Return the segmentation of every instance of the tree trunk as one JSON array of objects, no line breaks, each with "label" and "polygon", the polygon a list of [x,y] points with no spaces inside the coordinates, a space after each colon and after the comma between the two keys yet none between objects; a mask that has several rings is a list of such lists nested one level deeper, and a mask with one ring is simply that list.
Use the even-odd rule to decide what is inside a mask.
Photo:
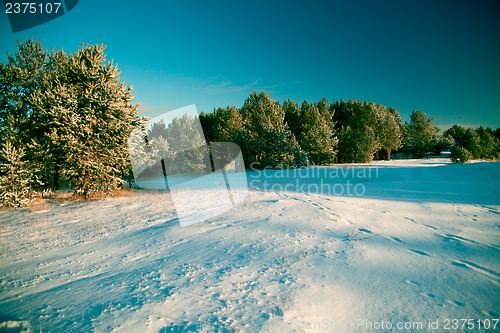
[{"label": "tree trunk", "polygon": [[387,148],[387,160],[390,161],[391,151],[391,149],[389,148]]},{"label": "tree trunk", "polygon": [[55,163],[54,167],[54,171],[53,188],[54,190],[58,190],[59,188],[59,164],[57,163]]}]

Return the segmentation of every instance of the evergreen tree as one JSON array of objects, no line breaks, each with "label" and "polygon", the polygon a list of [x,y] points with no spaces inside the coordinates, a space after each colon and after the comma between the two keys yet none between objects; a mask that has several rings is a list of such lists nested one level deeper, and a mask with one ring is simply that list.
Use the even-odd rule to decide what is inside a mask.
[{"label": "evergreen tree", "polygon": [[438,133],[437,137],[436,142],[432,149],[435,156],[439,156],[440,155],[442,151],[449,149],[453,144],[454,140],[453,139],[450,135],[439,135]]},{"label": "evergreen tree", "polygon": [[[45,189],[52,187],[54,177],[48,166],[53,155],[46,152],[42,153],[39,148],[39,144],[44,138],[47,127],[39,108],[35,104],[34,97],[37,93],[47,90],[49,82],[61,75],[60,67],[61,61],[66,56],[63,51],[49,53],[43,49],[41,44],[30,39],[22,43],[18,41],[17,52],[13,55],[7,54],[7,63],[0,63],[0,144],[5,144],[9,139],[14,147],[20,147],[26,167],[32,168],[30,171],[32,179],[29,181],[34,184],[43,183]],[[21,198],[24,195],[20,193]]]},{"label": "evergreen tree", "polygon": [[480,145],[479,150],[480,154],[479,154],[481,158],[488,159],[494,159],[499,157],[498,151],[496,149],[498,144],[497,143],[498,140],[494,137],[493,132],[491,129],[480,126],[480,127],[475,130],[479,138]]},{"label": "evergreen tree", "polygon": [[288,126],[292,133],[296,138],[300,137],[302,128],[302,114],[301,109],[297,103],[289,99],[283,102],[283,109],[285,113],[285,121],[288,125]]},{"label": "evergreen tree", "polygon": [[494,131],[493,132],[492,134],[496,137],[494,138],[498,139],[500,142],[500,128],[498,128]]},{"label": "evergreen tree", "polygon": [[[470,159],[484,158],[487,159],[495,159],[500,157],[500,141],[495,136],[495,132],[489,128],[480,127],[474,130],[470,128],[465,129],[464,127],[458,125],[454,125],[443,133],[454,138],[454,146],[463,148],[471,155]],[[464,151],[456,149],[454,151],[458,154]],[[456,160],[461,161],[458,157]]]},{"label": "evergreen tree", "polygon": [[228,106],[224,108],[219,107],[210,113],[200,113],[200,120],[207,142],[234,142],[243,129],[242,119],[239,110],[233,106]]},{"label": "evergreen tree", "polygon": [[[136,178],[145,174],[164,156],[165,156],[168,150],[168,145],[163,135],[158,135],[157,137],[148,133],[146,127],[150,120],[149,118],[143,117],[140,122],[139,126],[133,130],[128,140],[129,154],[131,160],[132,176]],[[160,176],[160,174],[154,176]],[[164,124],[162,127],[165,128]]]},{"label": "evergreen tree", "polygon": [[465,148],[461,146],[455,145],[451,147],[451,159],[453,163],[464,163],[470,161],[473,157],[471,153]]},{"label": "evergreen tree", "polygon": [[0,140],[4,143],[6,138],[15,135],[17,139],[22,142],[29,142],[32,137],[37,137],[33,127],[35,120],[37,111],[33,106],[31,100],[31,96],[33,92],[43,89],[43,77],[53,69],[48,53],[43,49],[41,44],[30,39],[23,43],[18,42],[16,53],[13,55],[7,54],[7,63],[0,63]]},{"label": "evergreen tree", "polygon": [[330,108],[330,105],[326,99],[326,98],[322,97],[316,104],[316,106],[318,109],[320,113],[325,120],[328,126],[333,129],[335,125],[333,119],[334,114],[334,110]]},{"label": "evergreen tree", "polygon": [[167,171],[170,173],[196,173],[207,172],[210,167],[210,163],[209,152],[202,129],[199,125],[198,119],[186,114],[185,115],[174,118],[167,128],[167,140],[171,157],[168,163]]},{"label": "evergreen tree", "polygon": [[242,142],[235,142],[241,147],[246,164],[249,165],[253,162],[258,162],[260,167],[296,166],[304,161],[302,153],[297,143],[293,138],[291,133],[285,120],[285,113],[282,107],[265,92],[258,94],[254,91],[245,102],[240,111],[244,133],[241,133],[239,139]]},{"label": "evergreen tree", "polygon": [[465,134],[465,128],[459,125],[453,125],[453,126],[445,131],[444,131],[443,135],[447,136],[451,136],[455,141],[456,143],[460,143]]},{"label": "evergreen tree", "polygon": [[301,106],[302,122],[302,127],[299,138],[299,145],[307,155],[310,162],[316,165],[330,164],[334,162],[336,157],[338,140],[333,133],[333,127],[328,113],[321,113],[317,106],[313,104],[312,105],[304,101]]},{"label": "evergreen tree", "polygon": [[71,55],[63,65],[63,74],[58,78],[47,76],[45,81],[50,83],[45,91],[36,93],[34,99],[36,105],[40,110],[44,125],[49,129],[45,133],[46,140],[36,146],[41,153],[52,157],[55,162],[54,168],[66,178],[76,193],[86,197],[94,192],[112,190],[120,185],[129,172],[128,138],[133,129],[139,124],[136,105],[132,105],[131,88],[120,82],[118,67],[111,62],[105,63],[104,46],[82,46],[75,54]]},{"label": "evergreen tree", "polygon": [[6,206],[17,207],[26,205],[37,195],[37,191],[42,184],[38,177],[36,168],[24,159],[26,151],[22,148],[16,148],[9,139],[1,145],[0,154],[0,206]]},{"label": "evergreen tree", "polygon": [[387,109],[385,106],[377,104],[372,104],[372,108],[375,110],[377,122],[376,127],[376,135],[381,148],[385,150],[387,154],[387,160],[390,160],[392,150],[398,150],[402,145],[402,138],[400,126],[400,119],[398,122],[399,115],[395,109]]},{"label": "evergreen tree", "polygon": [[339,142],[338,161],[341,163],[363,163],[372,161],[374,154],[380,149],[380,144],[377,138],[375,130],[376,126],[376,114],[374,109],[370,103],[350,100],[348,102],[338,101],[331,105],[330,111],[332,110],[336,128],[339,135]]},{"label": "evergreen tree", "polygon": [[437,141],[439,129],[432,124],[432,118],[428,118],[426,114],[415,109],[410,116],[410,123],[406,122],[404,126],[403,145],[407,153],[412,153],[415,158],[423,158],[433,147]]},{"label": "evergreen tree", "polygon": [[476,159],[481,157],[481,145],[480,138],[476,131],[470,128],[466,128],[464,133],[463,135],[458,142],[458,145],[465,148],[466,149],[472,154],[472,158]]},{"label": "evergreen tree", "polygon": [[221,120],[218,115],[218,110],[223,108],[214,109],[214,111],[209,113],[201,112],[199,116],[200,121],[207,143],[218,141],[220,141],[218,138],[219,134],[217,130],[217,127]]}]

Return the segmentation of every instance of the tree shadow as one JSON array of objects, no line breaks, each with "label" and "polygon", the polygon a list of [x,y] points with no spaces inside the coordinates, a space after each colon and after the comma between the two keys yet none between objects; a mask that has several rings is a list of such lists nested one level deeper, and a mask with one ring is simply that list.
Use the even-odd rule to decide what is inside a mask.
[{"label": "tree shadow", "polygon": [[302,193],[310,195],[321,195],[347,197],[357,197],[396,201],[423,202],[462,203],[484,205],[500,205],[500,163],[482,162],[460,165],[435,162],[436,166],[409,166],[349,165],[345,166],[313,167],[303,169],[259,170],[248,171],[247,176],[250,189],[277,192],[285,191]]}]

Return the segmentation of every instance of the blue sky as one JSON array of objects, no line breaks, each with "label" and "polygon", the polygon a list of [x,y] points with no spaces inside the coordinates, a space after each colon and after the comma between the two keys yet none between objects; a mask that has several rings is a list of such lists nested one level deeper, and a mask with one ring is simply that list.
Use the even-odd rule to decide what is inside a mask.
[{"label": "blue sky", "polygon": [[124,80],[134,86],[135,101],[140,102],[142,114],[152,116],[173,109],[195,103],[199,111],[210,111],[215,107],[231,105],[241,106],[253,90],[268,92],[281,103],[284,99],[316,101],[324,96],[331,101],[350,98],[371,101],[395,107],[406,121],[413,109],[421,110],[434,119],[435,124],[445,127],[453,125],[500,127],[500,3],[495,0],[467,1],[385,0],[293,1],[113,1],[81,0],[76,7],[61,17],[40,26],[12,34],[5,12],[0,14],[0,49],[14,53],[17,40],[25,40],[30,37],[40,40],[44,46],[74,52],[83,44],[107,44],[106,55],[118,64]]}]

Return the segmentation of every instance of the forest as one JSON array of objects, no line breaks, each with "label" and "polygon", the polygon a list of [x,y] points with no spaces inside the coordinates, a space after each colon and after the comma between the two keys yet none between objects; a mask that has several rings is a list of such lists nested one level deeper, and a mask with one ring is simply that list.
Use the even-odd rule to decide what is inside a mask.
[{"label": "forest", "polygon": [[[271,168],[305,167],[311,165],[328,165],[340,163],[366,163],[376,159],[407,158],[422,158],[450,150],[452,162],[463,163],[473,159],[494,160],[500,158],[500,128],[479,127],[474,129],[455,125],[441,133],[431,118],[421,111],[414,110],[408,121],[403,121],[397,109],[372,102],[355,100],[340,100],[331,102],[324,98],[318,101],[276,101],[266,92],[252,92],[240,108],[233,106],[215,108],[212,112],[202,112],[197,119],[180,118],[167,125],[159,123],[147,128],[148,119],[139,116],[138,105],[133,103],[132,87],[121,81],[118,66],[111,61],[107,61],[104,45],[83,45],[73,54],[58,50],[47,51],[39,42],[29,40],[19,43],[15,55],[7,54],[7,61],[0,64],[0,206],[22,206],[45,193],[62,189],[71,189],[76,196],[87,198],[96,193],[108,193],[134,178],[129,151],[131,134],[138,131],[144,134],[148,151],[155,151],[170,173],[180,173],[186,170],[176,170],[172,165],[184,165],[191,172],[206,172],[206,162],[210,157],[210,142],[228,142],[237,144],[241,149],[246,167]],[[193,120],[201,123],[207,146],[191,146],[187,156],[169,151],[171,140],[181,145],[188,141],[204,142],[196,133],[183,132]],[[160,160],[150,157],[141,167],[143,172],[151,172]]]}]

